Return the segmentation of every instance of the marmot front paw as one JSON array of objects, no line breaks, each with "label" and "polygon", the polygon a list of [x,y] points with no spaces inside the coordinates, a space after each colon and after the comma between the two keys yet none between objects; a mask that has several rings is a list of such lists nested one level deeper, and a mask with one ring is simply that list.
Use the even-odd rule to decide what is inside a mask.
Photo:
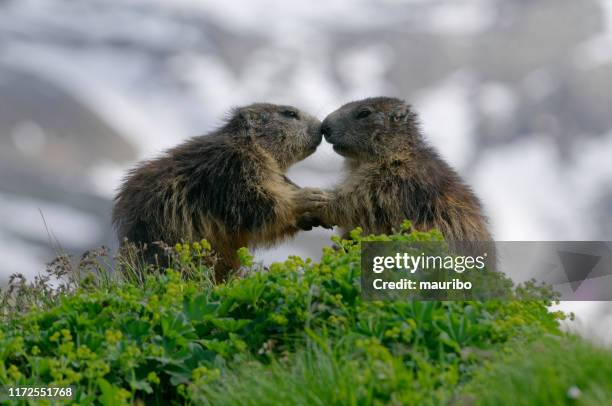
[{"label": "marmot front paw", "polygon": [[307,212],[298,217],[297,224],[299,229],[306,231],[310,231],[314,227],[322,227],[328,229],[333,229],[333,226],[324,222],[318,217],[314,213]]},{"label": "marmot front paw", "polygon": [[297,200],[297,204],[298,220],[297,224],[300,229],[305,230],[310,230],[314,227],[320,226],[329,229],[333,228],[334,225],[324,220],[323,212],[333,198],[332,193],[316,188],[303,188],[298,191]]},{"label": "marmot front paw", "polygon": [[316,188],[302,188],[298,191],[297,198],[297,209],[299,213],[304,213],[309,212],[315,214],[328,205],[332,198],[332,193]]}]

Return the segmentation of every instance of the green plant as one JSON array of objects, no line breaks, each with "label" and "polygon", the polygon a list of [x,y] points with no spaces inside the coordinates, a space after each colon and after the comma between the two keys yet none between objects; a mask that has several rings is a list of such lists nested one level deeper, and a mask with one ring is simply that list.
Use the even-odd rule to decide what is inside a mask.
[{"label": "green plant", "polygon": [[562,338],[549,336],[525,346],[519,344],[509,347],[507,351],[499,353],[475,373],[474,379],[463,390],[463,399],[469,404],[490,405],[608,405],[612,397],[612,352],[574,337]]},{"label": "green plant", "polygon": [[[450,401],[490,354],[504,350],[509,344],[531,342],[545,334],[560,335],[558,320],[563,315],[547,311],[548,301],[425,302],[363,301],[360,292],[360,244],[363,239],[357,229],[350,240],[334,238],[335,248],[326,248],[319,263],[293,256],[283,263],[275,263],[266,271],[248,270],[245,277],[214,286],[207,260],[211,248],[204,242],[175,246],[173,267],[162,272],[154,268],[148,275],[122,277],[120,273],[86,272],[49,303],[36,299],[36,287],[30,287],[29,306],[4,308],[5,321],[0,327],[0,384],[9,386],[74,385],[79,404],[115,404],[143,401],[148,404],[227,403],[237,399],[250,399],[244,404],[268,404],[295,396],[296,400],[326,404],[438,404]],[[441,239],[439,232],[412,232],[406,223],[399,232],[388,236],[368,236],[368,240],[424,241]],[[252,257],[245,251],[240,252],[244,266],[252,268]],[[330,393],[328,385],[337,385],[339,392]],[[5,297],[5,307],[13,300]]]}]

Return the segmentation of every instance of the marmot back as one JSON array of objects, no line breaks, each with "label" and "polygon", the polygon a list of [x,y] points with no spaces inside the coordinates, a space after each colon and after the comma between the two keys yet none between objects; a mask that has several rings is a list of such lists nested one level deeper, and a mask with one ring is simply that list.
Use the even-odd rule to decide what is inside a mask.
[{"label": "marmot back", "polygon": [[453,169],[425,142],[418,127],[416,114],[402,100],[380,97],[348,103],[329,115],[323,122],[321,128],[326,140],[332,144],[335,151],[346,158],[347,178],[332,194],[331,202],[317,214],[323,222],[337,225],[349,230],[361,225],[365,233],[389,233],[406,219],[411,220],[416,229],[425,231],[435,227],[450,241],[487,241],[491,239],[479,200]]},{"label": "marmot back", "polygon": [[161,241],[171,244],[182,241],[194,241],[206,238],[221,258],[216,274],[223,279],[228,270],[239,266],[236,250],[244,246],[269,245],[294,234],[302,227],[309,228],[303,214],[311,209],[318,196],[307,189],[300,189],[286,178],[285,174],[289,166],[313,153],[321,141],[320,122],[313,117],[290,106],[280,106],[269,104],[255,104],[235,110],[224,126],[208,135],[196,137],[166,152],[160,157],[142,163],[129,172],[116,197],[113,218],[120,240],[149,245]]}]

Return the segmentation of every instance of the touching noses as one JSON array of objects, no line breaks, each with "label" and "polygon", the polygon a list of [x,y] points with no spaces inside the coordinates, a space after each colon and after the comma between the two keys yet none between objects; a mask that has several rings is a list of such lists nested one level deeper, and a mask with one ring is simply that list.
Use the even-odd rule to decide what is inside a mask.
[{"label": "touching noses", "polygon": [[324,120],[321,126],[321,128],[320,130],[323,135],[328,142],[331,142],[331,137],[332,133],[331,126]]}]

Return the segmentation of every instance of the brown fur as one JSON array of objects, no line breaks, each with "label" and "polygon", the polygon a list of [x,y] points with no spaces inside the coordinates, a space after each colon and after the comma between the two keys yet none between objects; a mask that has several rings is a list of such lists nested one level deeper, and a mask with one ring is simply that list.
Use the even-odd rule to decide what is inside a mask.
[{"label": "brown fur", "polygon": [[333,144],[335,151],[346,158],[347,176],[343,183],[329,195],[330,202],[315,214],[325,223],[341,226],[345,231],[361,226],[366,234],[390,233],[406,219],[411,220],[416,229],[426,231],[436,227],[449,241],[487,241],[491,240],[479,200],[453,169],[425,142],[418,127],[416,114],[401,100],[381,97],[362,100],[346,104],[331,114],[323,121],[321,129],[327,141]]},{"label": "brown fur", "polygon": [[241,247],[270,245],[295,234],[299,229],[311,229],[312,221],[306,213],[319,205],[317,190],[299,188],[284,176],[289,166],[313,153],[321,140],[320,123],[317,119],[292,107],[267,104],[255,104],[234,110],[226,125],[208,135],[196,137],[164,153],[161,157],[144,162],[129,172],[116,197],[113,218],[120,239],[148,245],[158,241],[170,243],[207,239],[221,259],[216,271],[217,277],[226,278],[228,270],[240,267],[236,252]]}]

